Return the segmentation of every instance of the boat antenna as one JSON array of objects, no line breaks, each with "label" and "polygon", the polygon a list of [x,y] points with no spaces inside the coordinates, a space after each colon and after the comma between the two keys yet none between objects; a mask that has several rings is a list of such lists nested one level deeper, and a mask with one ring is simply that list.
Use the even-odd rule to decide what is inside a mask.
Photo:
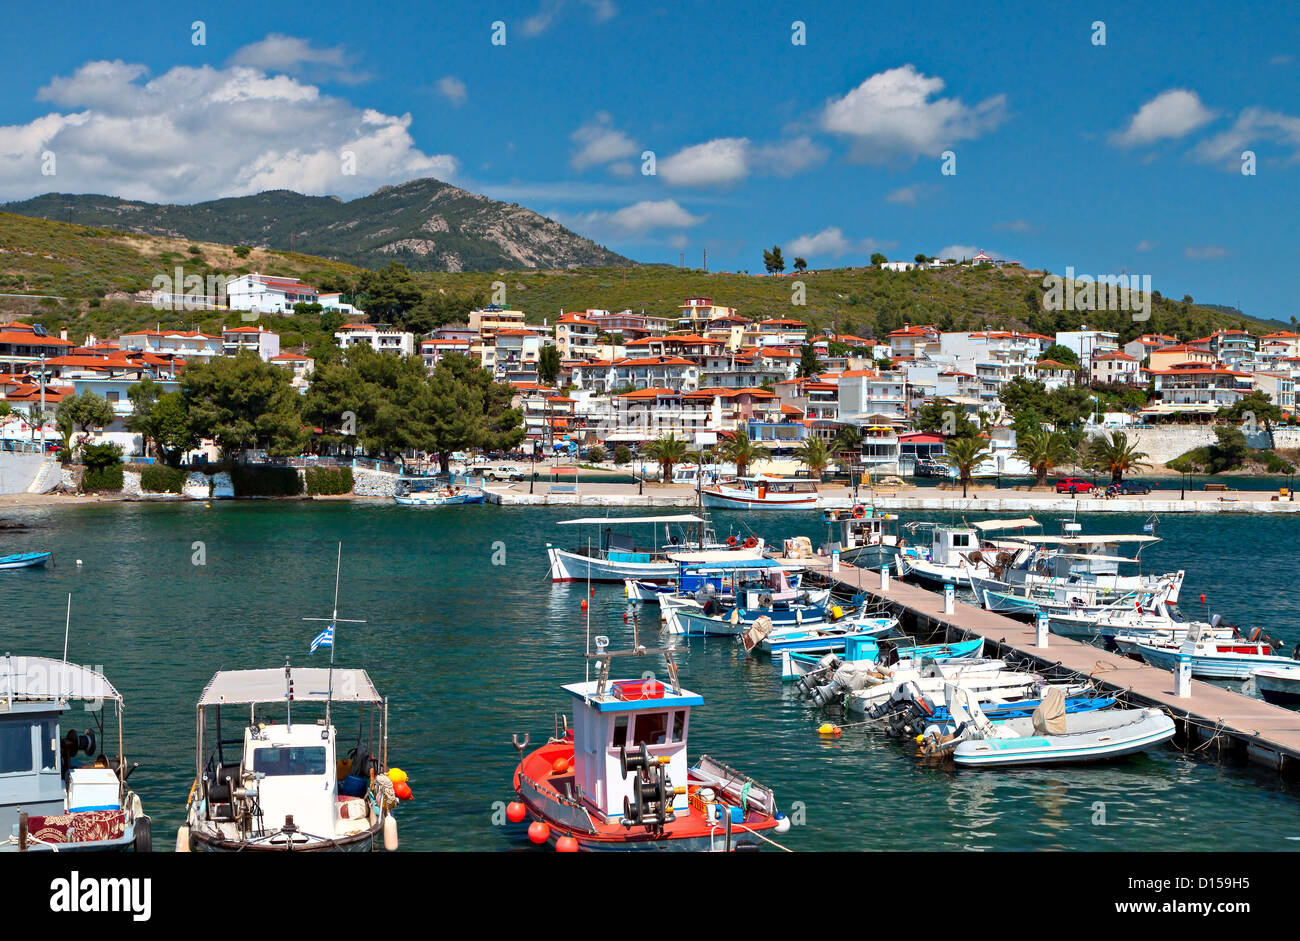
[{"label": "boat antenna", "polygon": [[63,660],[66,664],[68,651],[68,644],[70,628],[70,614],[71,600],[72,596],[69,591],[67,603],[67,611],[65,619],[65,635],[63,649]]},{"label": "boat antenna", "polygon": [[336,624],[341,622],[364,624],[366,620],[350,619],[341,619],[337,617],[339,587],[341,571],[341,553],[342,545],[341,540],[338,544],[338,553],[336,563],[336,578],[333,609],[331,618],[302,618],[311,621],[328,621],[330,637],[330,658],[325,718],[327,728],[330,724],[332,697],[332,678],[337,640]]},{"label": "boat antenna", "polygon": [[[591,639],[590,626],[591,614],[590,610],[592,593],[591,586],[591,561],[590,538],[588,536],[588,547],[586,593],[583,604],[586,614],[586,639],[585,654],[589,656],[591,648]],[[590,682],[590,661],[588,658],[585,666],[586,672],[585,677],[586,681]]]}]

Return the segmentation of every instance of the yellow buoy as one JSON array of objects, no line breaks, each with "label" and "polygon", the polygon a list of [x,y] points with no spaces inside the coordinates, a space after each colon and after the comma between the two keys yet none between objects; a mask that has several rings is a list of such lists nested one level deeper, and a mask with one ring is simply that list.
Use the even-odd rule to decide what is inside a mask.
[{"label": "yellow buoy", "polygon": [[841,730],[839,727],[831,723],[827,722],[822,724],[817,730],[819,734],[826,735],[836,735],[840,734]]},{"label": "yellow buoy", "polygon": [[402,769],[394,767],[389,769],[388,776],[391,781],[394,785],[409,781],[409,777]]}]

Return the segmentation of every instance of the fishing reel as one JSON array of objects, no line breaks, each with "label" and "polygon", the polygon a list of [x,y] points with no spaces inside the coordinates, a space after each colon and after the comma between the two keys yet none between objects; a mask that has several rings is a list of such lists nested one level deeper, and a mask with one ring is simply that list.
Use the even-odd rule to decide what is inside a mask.
[{"label": "fishing reel", "polygon": [[625,780],[630,773],[634,775],[632,795],[623,797],[623,827],[628,828],[638,825],[645,827],[648,832],[659,835],[665,826],[676,819],[672,804],[675,796],[685,790],[674,788],[666,773],[667,758],[650,757],[646,745],[642,743],[638,752],[629,753],[625,746],[620,747],[620,769]]},{"label": "fishing reel", "polygon": [[95,755],[97,744],[96,733],[90,728],[81,733],[71,728],[64,737],[61,743],[61,750],[65,765],[80,752],[90,755]]}]

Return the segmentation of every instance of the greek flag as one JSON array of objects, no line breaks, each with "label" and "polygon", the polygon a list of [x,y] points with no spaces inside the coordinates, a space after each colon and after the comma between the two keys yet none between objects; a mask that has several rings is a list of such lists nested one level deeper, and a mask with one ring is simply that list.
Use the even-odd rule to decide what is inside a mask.
[{"label": "greek flag", "polygon": [[314,652],[318,647],[323,645],[332,647],[334,642],[334,626],[332,624],[315,637],[311,643],[310,652]]}]

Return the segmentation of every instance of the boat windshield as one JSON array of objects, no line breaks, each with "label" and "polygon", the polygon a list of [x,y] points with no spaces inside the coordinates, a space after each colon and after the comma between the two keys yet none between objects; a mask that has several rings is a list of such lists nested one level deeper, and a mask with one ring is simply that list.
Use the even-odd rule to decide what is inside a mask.
[{"label": "boat windshield", "polygon": [[326,749],[322,746],[273,746],[255,749],[253,757],[253,770],[271,776],[308,775],[320,775],[325,773]]}]

